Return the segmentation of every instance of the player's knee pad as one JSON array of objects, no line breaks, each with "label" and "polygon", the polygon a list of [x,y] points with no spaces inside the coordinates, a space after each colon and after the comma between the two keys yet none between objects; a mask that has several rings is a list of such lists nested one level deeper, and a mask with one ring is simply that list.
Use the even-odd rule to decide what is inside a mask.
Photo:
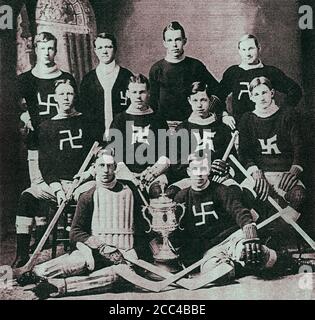
[{"label": "player's knee pad", "polygon": [[294,209],[298,210],[304,202],[306,195],[305,189],[301,186],[296,186],[286,193],[285,198]]}]

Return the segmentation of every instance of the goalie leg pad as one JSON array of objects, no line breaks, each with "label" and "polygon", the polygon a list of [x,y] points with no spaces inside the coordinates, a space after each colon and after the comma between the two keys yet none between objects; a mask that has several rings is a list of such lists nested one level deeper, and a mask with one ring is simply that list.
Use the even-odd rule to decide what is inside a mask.
[{"label": "goalie leg pad", "polygon": [[76,250],[70,254],[66,254],[38,265],[34,267],[33,271],[37,276],[45,278],[56,277],[65,277],[77,275],[84,273],[88,270],[88,262],[85,255],[78,250]]}]

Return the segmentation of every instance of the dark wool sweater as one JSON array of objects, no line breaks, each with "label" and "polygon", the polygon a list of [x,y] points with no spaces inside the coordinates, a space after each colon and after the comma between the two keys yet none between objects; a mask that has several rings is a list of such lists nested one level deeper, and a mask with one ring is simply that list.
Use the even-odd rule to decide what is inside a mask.
[{"label": "dark wool sweater", "polygon": [[214,95],[217,95],[218,87],[218,82],[207,69],[203,63],[196,59],[187,56],[184,60],[178,63],[169,63],[164,58],[153,65],[150,70],[149,77],[151,86],[150,97],[150,104],[159,114],[164,120],[176,120],[181,121],[187,119],[191,113],[191,109],[187,99],[188,92],[192,83],[196,81],[201,81],[206,82],[213,92]]}]

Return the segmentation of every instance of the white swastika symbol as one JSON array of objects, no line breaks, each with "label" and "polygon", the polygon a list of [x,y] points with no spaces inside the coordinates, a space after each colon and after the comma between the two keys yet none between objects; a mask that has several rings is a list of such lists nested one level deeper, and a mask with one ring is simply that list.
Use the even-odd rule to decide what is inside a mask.
[{"label": "white swastika symbol", "polygon": [[249,97],[249,82],[240,82],[240,86],[246,86],[246,90],[244,89],[239,92],[238,99],[239,101],[241,98],[242,94],[247,94]]},{"label": "white swastika symbol", "polygon": [[79,129],[79,134],[76,136],[72,136],[71,130],[62,130],[58,132],[61,134],[66,134],[68,138],[60,139],[60,144],[59,146],[60,150],[63,150],[64,146],[64,142],[65,143],[69,142],[72,149],[76,149],[83,148],[83,145],[81,144],[74,145],[74,140],[77,140],[82,139],[82,129]]},{"label": "white swastika symbol", "polygon": [[199,226],[205,224],[205,216],[208,215],[213,215],[217,220],[219,219],[217,214],[214,210],[206,211],[205,208],[207,206],[212,206],[214,202],[210,201],[209,202],[201,203],[201,211],[199,212],[196,211],[196,207],[194,206],[192,207],[193,211],[193,213],[195,217],[200,216],[202,217],[202,220],[199,222],[195,223],[196,226]]},{"label": "white swastika symbol", "polygon": [[203,138],[200,137],[202,136],[198,133],[200,132],[193,132],[194,135],[197,141],[197,146],[195,151],[203,150],[206,149],[214,151],[212,152],[216,151],[214,149],[213,139],[216,133],[208,130],[204,130],[203,133]]},{"label": "white swastika symbol", "polygon": [[40,115],[49,115],[51,112],[51,107],[57,108],[56,109],[56,113],[58,110],[58,105],[55,101],[54,99],[54,95],[52,94],[48,94],[47,97],[47,102],[42,101],[39,91],[37,95],[38,100],[38,104],[40,109],[42,108],[40,107],[46,107],[44,111],[40,111],[39,114]]},{"label": "white swastika symbol", "polygon": [[277,135],[274,135],[274,136],[266,140],[266,143],[264,139],[258,139],[261,145],[262,150],[262,154],[272,154],[272,150],[273,150],[275,154],[281,154],[281,152],[278,147],[277,144]]},{"label": "white swastika symbol", "polygon": [[123,92],[124,91],[120,91],[120,97],[123,102],[120,103],[120,105],[125,106],[127,105],[127,101],[128,99],[125,93],[125,96]]},{"label": "white swastika symbol", "polygon": [[149,144],[148,140],[149,132],[150,125],[144,127],[136,126],[132,125],[132,144],[135,144],[136,142]]}]

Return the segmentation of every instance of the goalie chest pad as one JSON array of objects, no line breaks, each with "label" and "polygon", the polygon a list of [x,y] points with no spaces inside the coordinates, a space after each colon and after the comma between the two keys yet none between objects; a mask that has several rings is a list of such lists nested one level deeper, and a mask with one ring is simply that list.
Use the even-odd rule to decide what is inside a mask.
[{"label": "goalie chest pad", "polygon": [[106,244],[122,249],[129,249],[133,248],[134,242],[134,200],[132,192],[129,187],[123,186],[121,190],[116,192],[105,188],[98,187],[96,188],[93,196],[94,208],[92,219],[91,230],[92,234],[103,239]]}]

